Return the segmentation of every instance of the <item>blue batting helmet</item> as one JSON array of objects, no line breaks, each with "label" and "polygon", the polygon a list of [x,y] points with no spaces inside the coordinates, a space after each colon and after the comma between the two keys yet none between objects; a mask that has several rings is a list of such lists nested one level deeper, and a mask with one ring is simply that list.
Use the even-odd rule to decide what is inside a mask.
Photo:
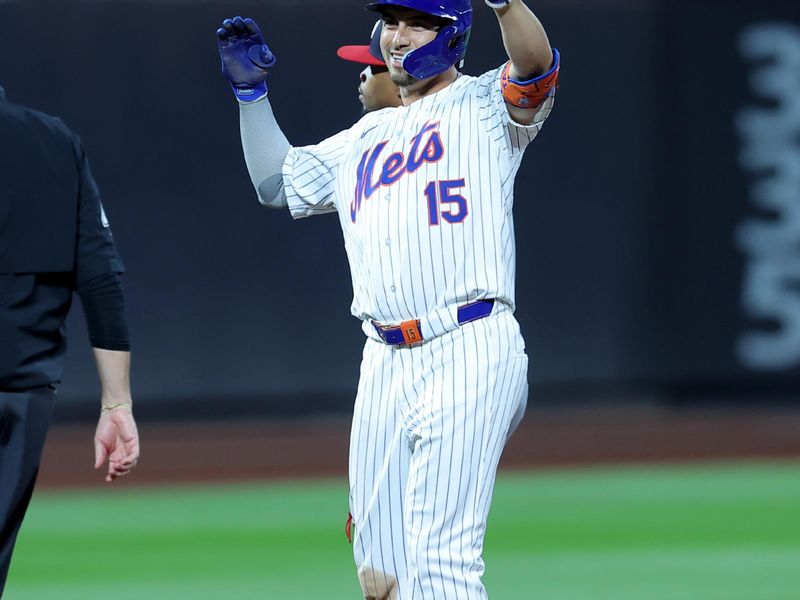
[{"label": "blue batting helmet", "polygon": [[451,24],[441,28],[435,39],[427,44],[408,53],[403,58],[403,69],[417,79],[427,79],[445,71],[453,65],[460,65],[465,55],[472,24],[472,0],[378,0],[365,6],[369,10],[379,12],[384,8],[390,6],[404,7],[450,20]]}]

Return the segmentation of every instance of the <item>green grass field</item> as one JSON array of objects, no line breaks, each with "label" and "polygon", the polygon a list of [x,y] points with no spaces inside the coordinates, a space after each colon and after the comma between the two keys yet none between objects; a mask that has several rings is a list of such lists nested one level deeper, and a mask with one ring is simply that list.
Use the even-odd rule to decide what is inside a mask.
[{"label": "green grass field", "polygon": [[[800,462],[632,468],[619,467],[500,475],[486,539],[486,584],[492,600],[800,600]],[[347,489],[339,480],[284,484],[223,485],[157,489],[105,490],[101,492],[38,493],[34,498],[16,551],[4,600],[159,600],[163,599],[236,600],[249,598],[351,600],[359,598],[350,549],[343,534]]]}]

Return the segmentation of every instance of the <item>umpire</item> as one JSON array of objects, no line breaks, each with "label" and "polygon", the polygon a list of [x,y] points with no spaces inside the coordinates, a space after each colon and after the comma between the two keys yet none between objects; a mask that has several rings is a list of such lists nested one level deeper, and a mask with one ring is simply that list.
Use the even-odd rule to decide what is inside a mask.
[{"label": "umpire", "polygon": [[0,516],[3,520],[0,541],[0,597],[5,585],[14,545],[32,493],[55,398],[55,385],[61,380],[66,346],[65,321],[75,291],[80,296],[102,390],[101,411],[95,435],[95,469],[108,461],[107,482],[126,474],[136,465],[139,454],[138,433],[133,415],[129,381],[129,340],[120,275],[125,270],[118,256],[81,141],[58,119],[9,102],[0,86]]}]

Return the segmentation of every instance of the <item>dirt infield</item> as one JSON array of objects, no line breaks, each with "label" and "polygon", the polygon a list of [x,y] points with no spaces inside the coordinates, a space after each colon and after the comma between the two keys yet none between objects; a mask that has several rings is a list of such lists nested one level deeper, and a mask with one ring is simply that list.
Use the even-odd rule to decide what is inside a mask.
[{"label": "dirt infield", "polygon": [[[503,457],[500,469],[524,469],[574,465],[752,458],[800,458],[800,410],[698,410],[610,408],[574,409],[531,410],[510,442]],[[134,476],[124,481],[122,486],[209,481],[244,481],[254,479],[346,475],[350,421],[342,417],[316,421],[250,421],[169,423],[140,423],[142,458]],[[101,474],[92,470],[92,425],[55,426],[50,432],[40,474],[39,487],[103,486]]]}]

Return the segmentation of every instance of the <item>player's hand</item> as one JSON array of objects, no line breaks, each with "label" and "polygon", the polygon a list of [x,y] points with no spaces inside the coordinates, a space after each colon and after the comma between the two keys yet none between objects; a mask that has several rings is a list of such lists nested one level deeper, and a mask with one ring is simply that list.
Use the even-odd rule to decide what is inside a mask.
[{"label": "player's hand", "polygon": [[229,81],[237,98],[245,102],[251,102],[264,97],[267,93],[266,77],[269,71],[276,63],[276,58],[266,45],[260,30],[254,20],[238,16],[232,19],[226,19],[217,31],[218,43],[224,77]]},{"label": "player's hand", "polygon": [[139,438],[136,424],[131,411],[129,407],[121,407],[106,412],[102,412],[98,422],[94,440],[95,450],[95,469],[100,468],[107,460],[108,469],[105,481],[111,482],[120,477],[126,475],[136,466],[139,456]]}]

